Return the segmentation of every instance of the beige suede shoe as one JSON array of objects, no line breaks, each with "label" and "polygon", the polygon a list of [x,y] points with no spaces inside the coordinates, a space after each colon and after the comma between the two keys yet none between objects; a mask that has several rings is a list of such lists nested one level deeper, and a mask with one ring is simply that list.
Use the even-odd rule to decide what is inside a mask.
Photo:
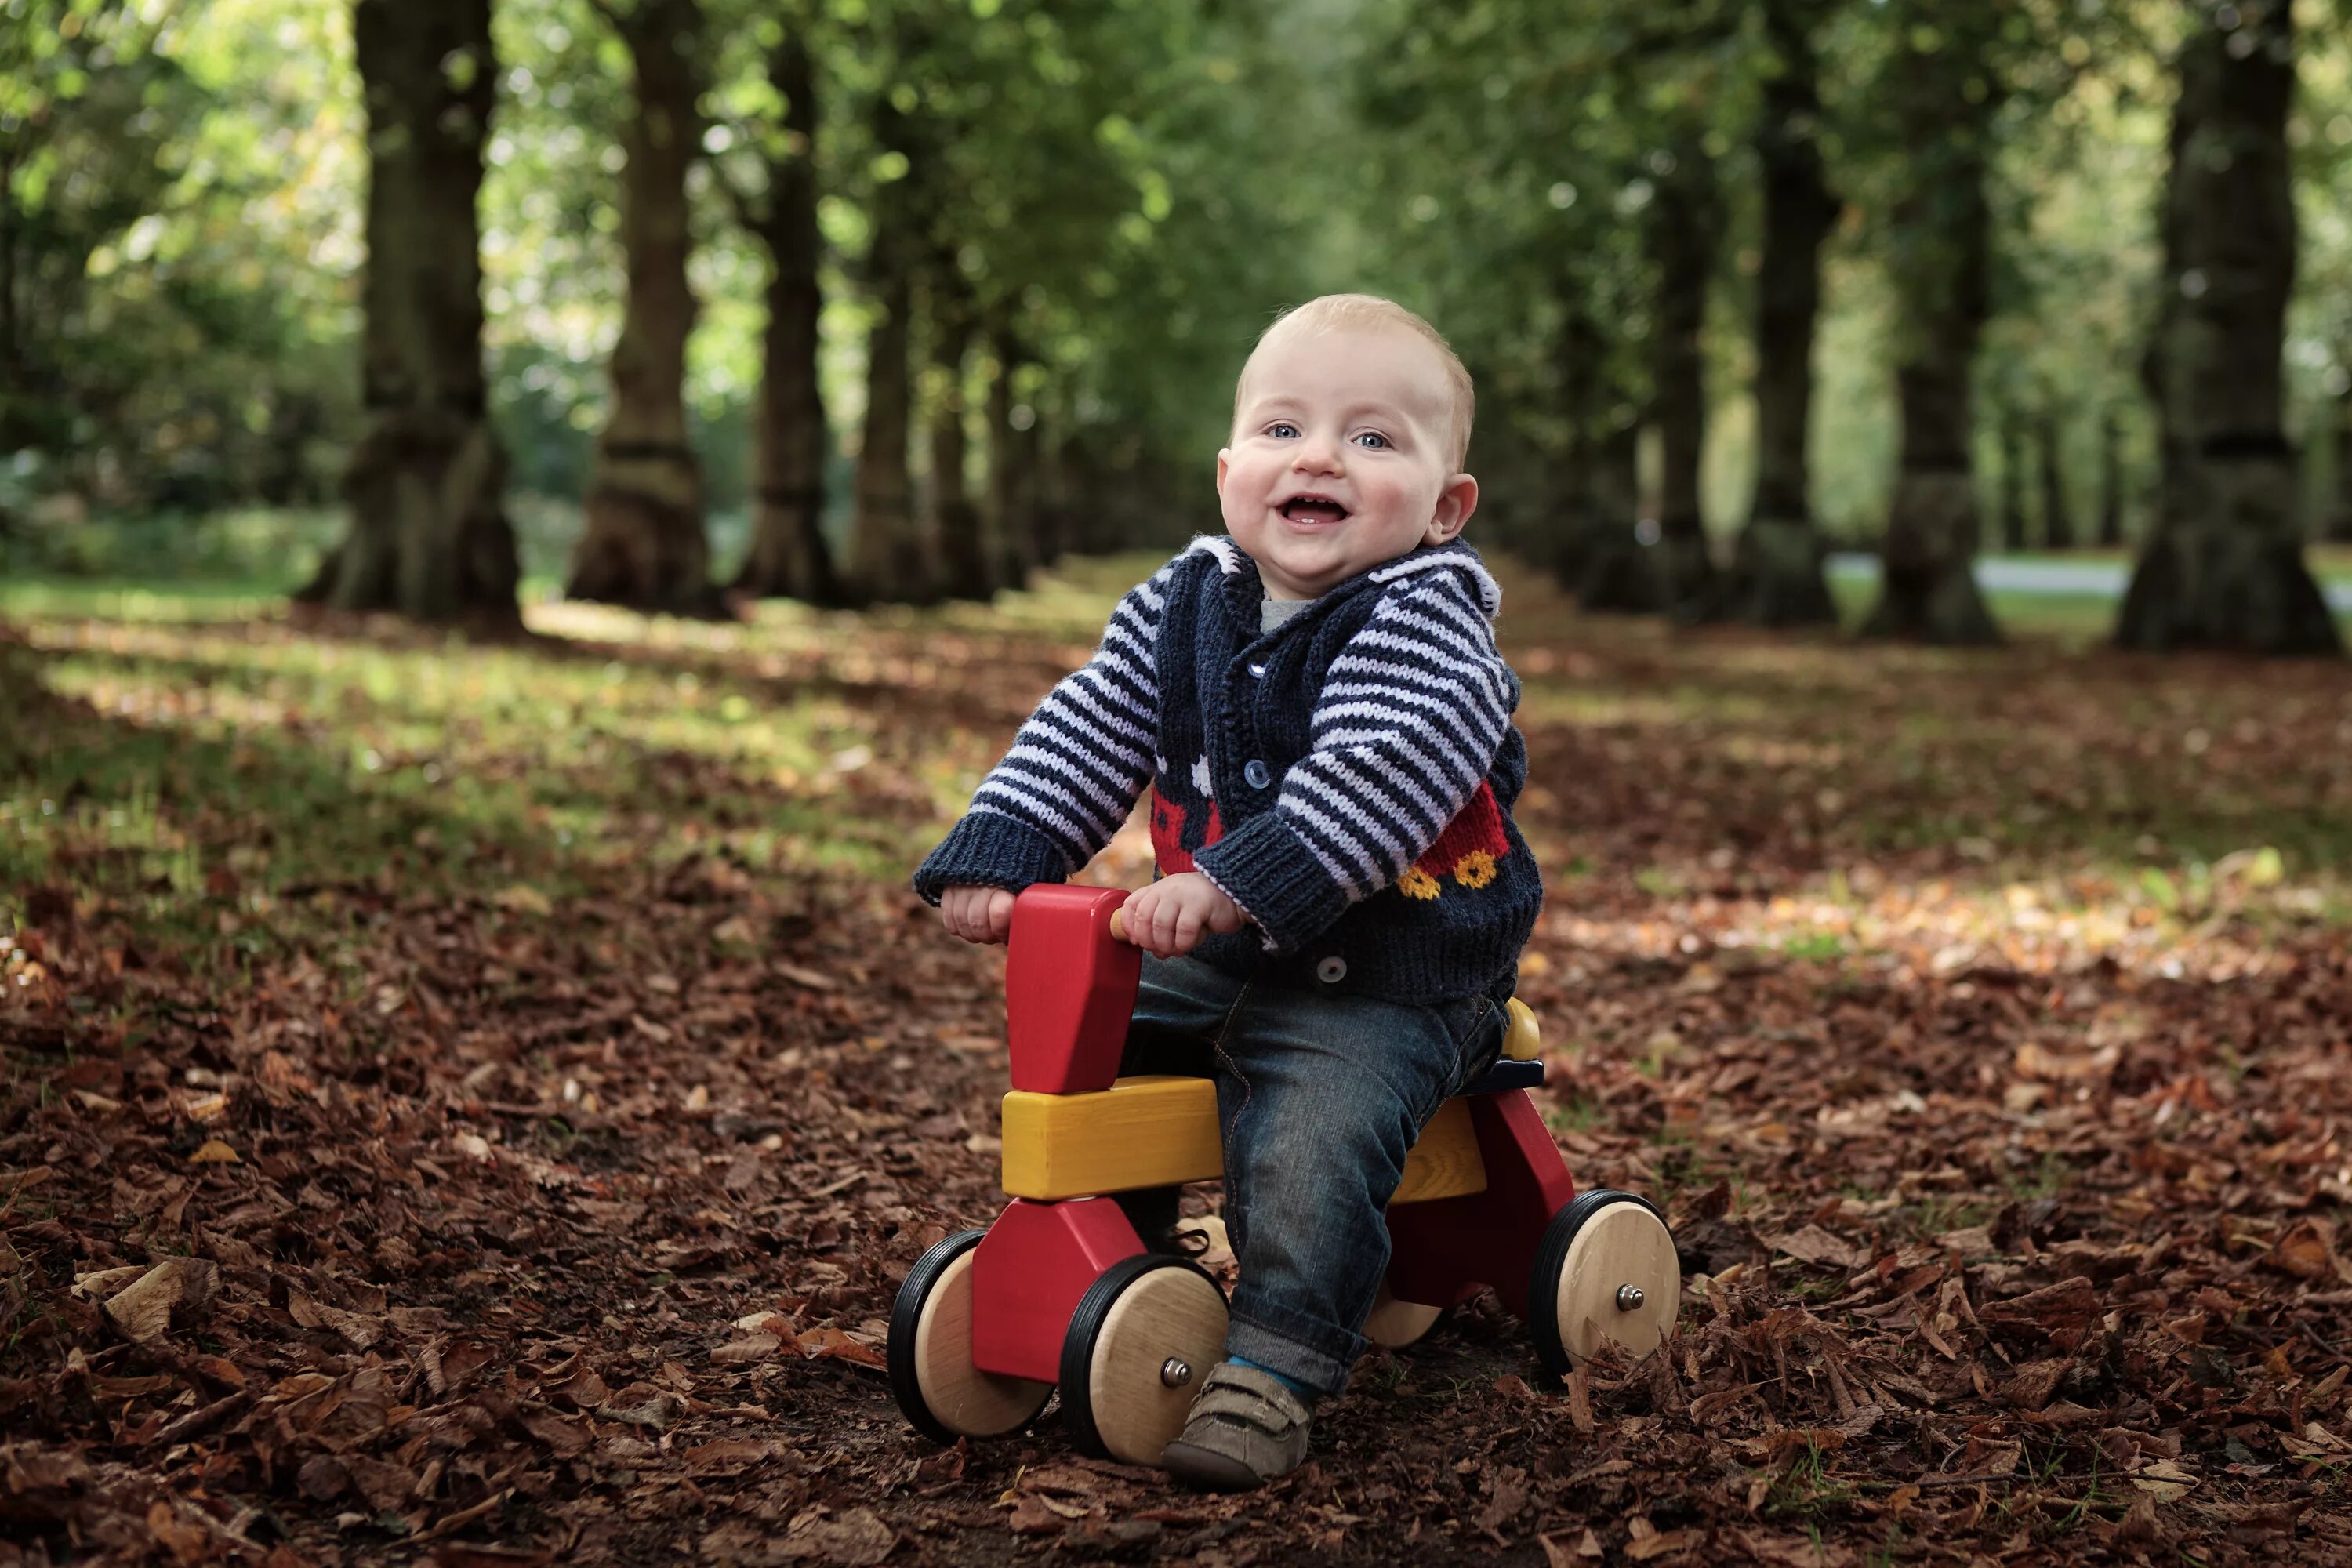
[{"label": "beige suede shoe", "polygon": [[1192,1406],[1182,1434],[1165,1447],[1160,1461],[1178,1479],[1211,1491],[1254,1489],[1297,1467],[1307,1454],[1312,1409],[1279,1380],[1262,1371],[1226,1361],[1213,1369]]}]

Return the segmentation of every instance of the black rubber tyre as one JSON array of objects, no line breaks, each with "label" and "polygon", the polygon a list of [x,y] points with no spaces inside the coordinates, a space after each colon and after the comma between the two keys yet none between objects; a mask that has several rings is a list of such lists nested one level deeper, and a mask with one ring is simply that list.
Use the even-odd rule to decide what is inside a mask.
[{"label": "black rubber tyre", "polygon": [[[1662,1213],[1647,1198],[1618,1190],[1595,1187],[1579,1194],[1552,1216],[1536,1253],[1529,1278],[1527,1315],[1540,1363],[1552,1376],[1566,1377],[1572,1370],[1577,1358],[1564,1341],[1559,1310],[1564,1271],[1575,1243],[1590,1224],[1607,1212],[1627,1205],[1650,1216],[1665,1240],[1667,1257],[1672,1258],[1672,1234]],[[1679,1297],[1679,1273],[1676,1268],[1671,1280],[1677,1304]],[[1664,1331],[1670,1334],[1673,1323],[1669,1315]]]},{"label": "black rubber tyre", "polygon": [[[1090,1457],[1146,1465],[1158,1464],[1157,1449],[1127,1435],[1136,1424],[1127,1418],[1138,1405],[1148,1402],[1175,1413],[1175,1429],[1181,1429],[1181,1414],[1222,1352],[1226,1299],[1216,1279],[1192,1259],[1146,1253],[1126,1258],[1104,1271],[1080,1300],[1066,1334],[1060,1365],[1061,1411],[1075,1447]],[[1201,1321],[1184,1325],[1192,1342],[1184,1346],[1183,1358],[1191,1369],[1186,1384],[1163,1389],[1156,1359],[1128,1354],[1106,1384],[1098,1375],[1103,1337],[1122,1300],[1139,1287],[1157,1290],[1162,1283],[1150,1278],[1171,1269],[1199,1279],[1213,1295],[1215,1321],[1213,1333]],[[1108,1436],[1103,1427],[1116,1413],[1120,1436]],[[1205,1298],[1196,1298],[1191,1305],[1206,1306]]]},{"label": "black rubber tyre", "polygon": [[[950,1446],[966,1436],[993,1436],[1018,1427],[1035,1416],[1051,1395],[1053,1385],[982,1373],[969,1364],[969,1257],[987,1233],[976,1229],[952,1234],[928,1248],[911,1268],[894,1302],[886,1357],[892,1393],[903,1415],[917,1430],[938,1443]],[[932,1335],[948,1332],[951,1342],[933,1345]]]}]

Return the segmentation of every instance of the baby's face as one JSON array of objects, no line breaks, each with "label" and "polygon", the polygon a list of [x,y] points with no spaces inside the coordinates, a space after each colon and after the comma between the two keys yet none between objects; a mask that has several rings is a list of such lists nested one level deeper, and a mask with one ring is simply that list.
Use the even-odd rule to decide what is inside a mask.
[{"label": "baby's face", "polygon": [[1226,530],[1256,563],[1269,595],[1283,599],[1310,599],[1364,571],[1457,533],[1476,505],[1476,481],[1454,470],[1448,446],[1453,411],[1443,362],[1433,347],[1410,330],[1374,328],[1279,337],[1261,345],[1245,371],[1231,445],[1219,454],[1217,482]]}]

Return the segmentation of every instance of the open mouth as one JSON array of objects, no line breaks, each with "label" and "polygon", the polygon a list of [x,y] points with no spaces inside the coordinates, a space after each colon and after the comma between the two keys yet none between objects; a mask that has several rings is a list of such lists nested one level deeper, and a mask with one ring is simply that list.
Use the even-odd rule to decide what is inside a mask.
[{"label": "open mouth", "polygon": [[1286,518],[1295,522],[1303,521],[1335,523],[1350,515],[1345,507],[1328,498],[1313,494],[1301,494],[1282,503],[1277,509]]}]

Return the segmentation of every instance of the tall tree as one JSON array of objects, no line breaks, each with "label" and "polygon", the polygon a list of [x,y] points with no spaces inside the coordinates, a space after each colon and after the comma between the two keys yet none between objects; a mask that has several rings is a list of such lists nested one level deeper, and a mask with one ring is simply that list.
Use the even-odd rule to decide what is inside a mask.
[{"label": "tall tree", "polygon": [[2035,443],[2042,524],[2042,546],[2047,550],[2062,552],[2074,549],[2075,542],[2073,514],[2064,481],[2062,426],[2054,392],[2045,389],[2035,419]]},{"label": "tall tree", "polygon": [[2296,70],[2291,0],[2196,1],[2191,34],[2181,48],[2162,223],[2167,288],[2144,368],[2162,427],[2161,504],[2120,610],[2116,638],[2122,647],[2152,650],[2212,646],[2280,656],[2338,651],[2341,644],[2332,617],[2303,557],[2294,456],[2284,432],[2282,347],[2298,237],[2285,135]]},{"label": "tall tree", "polygon": [[488,422],[483,361],[478,195],[498,72],[491,42],[489,0],[443,0],[427,7],[390,0],[356,0],[353,41],[367,102],[369,164],[362,341],[365,430],[352,451],[343,482],[352,508],[349,530],[299,597],[342,610],[392,610],[423,620],[470,619],[507,627],[518,623],[516,541],[503,508],[504,458]]},{"label": "tall tree", "polygon": [[940,254],[929,270],[930,355],[937,382],[927,425],[934,532],[940,542],[940,590],[947,597],[986,600],[998,585],[995,559],[982,511],[971,496],[966,469],[966,361],[976,330],[971,291],[953,254]]},{"label": "tall tree", "polygon": [[2120,423],[2113,407],[2102,408],[2099,427],[2099,447],[2100,500],[2095,539],[2101,548],[2116,548],[2123,544],[2126,482]]},{"label": "tall tree", "polygon": [[[919,102],[919,92],[907,83],[887,84],[873,100],[873,132],[882,173],[872,200],[872,234],[864,266],[864,281],[876,316],[866,344],[866,405],[856,470],[849,574],[856,593],[864,599],[915,603],[934,597],[936,573],[915,506],[908,448],[912,420],[913,315],[917,268],[927,246],[927,213],[919,183],[934,174],[908,101]],[[899,56],[920,55],[920,47],[910,47]]]},{"label": "tall tree", "polygon": [[2001,550],[2014,553],[2029,548],[2026,505],[2025,437],[2023,418],[2013,404],[2005,403],[1997,410],[1996,422],[2000,466],[1997,483],[1997,533]]},{"label": "tall tree", "polygon": [[701,150],[704,121],[699,103],[704,74],[699,0],[596,0],[597,9],[627,48],[634,77],[635,110],[621,130],[625,157],[619,213],[626,288],[622,328],[608,366],[613,395],[610,416],[596,441],[584,507],[585,521],[565,587],[566,596],[686,614],[710,614],[719,603],[710,577],[700,465],[688,439],[684,396],[687,347],[698,310],[687,271],[694,245],[687,177]]},{"label": "tall tree", "polygon": [[1653,417],[1659,432],[1661,456],[1657,552],[1668,607],[1681,616],[1704,616],[1714,612],[1717,578],[1704,526],[1700,485],[1706,408],[1703,334],[1722,216],[1713,162],[1698,135],[1687,133],[1654,154],[1650,165],[1657,179],[1645,237],[1655,278],[1655,321],[1653,338]]},{"label": "tall tree", "polygon": [[751,542],[734,584],[735,590],[754,596],[786,596],[822,605],[839,603],[844,595],[823,530],[825,461],[832,448],[819,375],[822,238],[818,217],[817,141],[820,129],[816,58],[805,2],[761,23],[775,31],[766,57],[767,81],[780,118],[749,138],[761,152],[764,195],[736,199],[746,226],[766,247],[769,262],[760,384],[753,415],[753,482]]},{"label": "tall tree", "polygon": [[1757,485],[1749,516],[1737,539],[1727,613],[1743,622],[1769,627],[1835,624],[1838,615],[1824,574],[1822,544],[1811,502],[1809,441],[1813,395],[1812,353],[1821,304],[1821,252],[1842,207],[1827,179],[1820,143],[1823,117],[1813,31],[1826,7],[1822,0],[1764,0],[1759,8],[1769,58],[1754,143],[1761,175],[1763,234],[1755,306]]},{"label": "tall tree", "polygon": [[2326,427],[2333,445],[2333,490],[2324,506],[2321,537],[2336,542],[2352,543],[2352,386],[2336,394],[2327,407]]},{"label": "tall tree", "polygon": [[1927,0],[1889,0],[1885,20],[1897,35],[1892,60],[1878,87],[1906,165],[1906,189],[1894,204],[1887,261],[1897,305],[1896,381],[1900,432],[1898,469],[1883,543],[1881,597],[1864,624],[1864,634],[1958,645],[1996,641],[1999,634],[1973,577],[1980,522],[1972,460],[1975,427],[1972,384],[1976,350],[1988,315],[1990,221],[1986,188],[1991,120],[2000,91],[1990,47],[2000,19],[1990,7],[1947,7]]}]

